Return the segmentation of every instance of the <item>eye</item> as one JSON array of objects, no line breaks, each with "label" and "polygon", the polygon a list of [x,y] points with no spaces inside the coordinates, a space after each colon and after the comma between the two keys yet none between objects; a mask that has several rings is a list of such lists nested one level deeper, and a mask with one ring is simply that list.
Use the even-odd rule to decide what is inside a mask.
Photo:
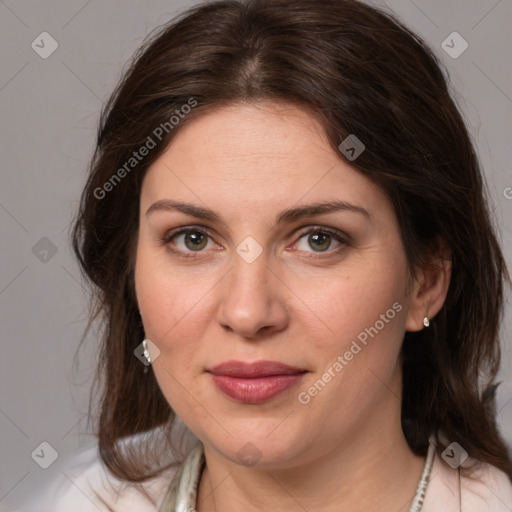
[{"label": "eye", "polygon": [[[345,247],[348,243],[346,239],[341,232],[321,227],[315,227],[304,232],[300,233],[300,237],[293,247],[301,251],[310,252],[309,249],[313,249],[313,253],[323,253],[327,252],[330,255],[337,253]],[[337,247],[329,251],[332,245],[333,239],[337,245]]]},{"label": "eye", "polygon": [[162,244],[168,246],[171,251],[184,257],[195,257],[195,254],[186,254],[189,253],[196,253],[205,252],[204,249],[210,248],[209,242],[213,243],[211,236],[207,230],[192,227],[168,233],[167,233],[161,241]]}]

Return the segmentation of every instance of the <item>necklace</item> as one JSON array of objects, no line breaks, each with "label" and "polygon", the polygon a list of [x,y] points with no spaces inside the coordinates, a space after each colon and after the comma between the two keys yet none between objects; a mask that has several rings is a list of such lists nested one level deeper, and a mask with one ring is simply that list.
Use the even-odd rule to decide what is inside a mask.
[{"label": "necklace", "polygon": [[[205,464],[204,452],[202,443],[198,442],[189,454],[173,479],[161,505],[158,512],[190,512],[196,510],[197,494],[199,481]],[[435,453],[435,445],[431,437],[424,468],[412,502],[408,512],[421,512],[429,478],[431,471]]]},{"label": "necklace", "polygon": [[413,501],[409,510],[409,512],[421,512],[425,496],[429,478],[431,471],[435,454],[436,446],[431,438],[429,441],[429,446],[428,450],[425,464]]}]

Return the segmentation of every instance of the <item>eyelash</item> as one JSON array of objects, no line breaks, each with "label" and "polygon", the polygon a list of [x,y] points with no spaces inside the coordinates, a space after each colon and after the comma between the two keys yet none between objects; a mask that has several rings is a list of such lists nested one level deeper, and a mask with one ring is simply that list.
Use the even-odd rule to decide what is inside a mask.
[{"label": "eyelash", "polygon": [[[350,245],[347,239],[348,237],[340,231],[319,226],[314,226],[297,234],[299,240],[306,235],[315,234],[322,234],[331,236],[341,244],[337,249],[317,252],[315,256],[307,256],[311,259],[323,259],[335,256],[342,251],[345,247]],[[191,226],[186,228],[176,230],[168,233],[160,240],[160,245],[168,246],[171,241],[179,235],[191,233],[198,233],[213,238],[212,234],[207,228]],[[197,257],[202,251],[191,251],[185,252],[180,250],[169,248],[171,252],[185,259],[197,259]]]}]

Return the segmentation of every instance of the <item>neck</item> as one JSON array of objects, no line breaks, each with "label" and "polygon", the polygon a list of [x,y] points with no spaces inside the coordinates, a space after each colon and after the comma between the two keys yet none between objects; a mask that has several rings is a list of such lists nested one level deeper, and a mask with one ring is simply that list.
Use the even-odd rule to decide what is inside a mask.
[{"label": "neck", "polygon": [[387,512],[406,511],[411,504],[425,463],[425,457],[418,457],[410,450],[402,431],[400,421],[400,400],[389,392],[389,401],[383,400],[367,425],[357,429],[333,446],[331,451],[308,462],[284,469],[272,470],[241,466],[224,457],[207,445],[205,449],[206,465],[200,481],[196,508],[198,512],[232,512],[243,510],[247,512],[285,510],[306,510],[310,512],[349,510],[353,512],[376,510]]}]

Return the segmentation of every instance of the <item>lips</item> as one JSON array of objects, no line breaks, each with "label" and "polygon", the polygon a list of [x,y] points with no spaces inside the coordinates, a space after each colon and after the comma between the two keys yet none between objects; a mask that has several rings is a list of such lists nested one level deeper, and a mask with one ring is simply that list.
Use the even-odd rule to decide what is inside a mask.
[{"label": "lips", "polygon": [[260,404],[270,400],[298,383],[307,371],[303,369],[273,361],[261,361],[253,363],[247,363],[239,361],[226,361],[206,371],[211,374],[213,382],[222,393],[239,402],[246,404]]}]

